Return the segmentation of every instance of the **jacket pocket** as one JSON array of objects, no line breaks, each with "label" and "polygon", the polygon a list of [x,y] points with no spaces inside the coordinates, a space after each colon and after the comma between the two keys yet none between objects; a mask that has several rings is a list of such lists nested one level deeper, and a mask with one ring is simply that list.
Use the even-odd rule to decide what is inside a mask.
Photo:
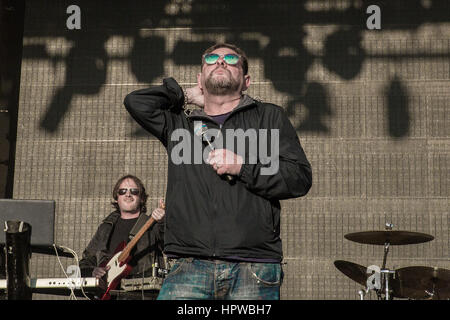
[{"label": "jacket pocket", "polygon": [[266,230],[271,234],[273,234],[275,230],[275,226],[273,210],[272,206],[270,202],[271,201],[264,201],[264,202],[263,206],[264,210],[261,210],[260,214],[262,219],[261,220],[263,223],[262,227]]}]

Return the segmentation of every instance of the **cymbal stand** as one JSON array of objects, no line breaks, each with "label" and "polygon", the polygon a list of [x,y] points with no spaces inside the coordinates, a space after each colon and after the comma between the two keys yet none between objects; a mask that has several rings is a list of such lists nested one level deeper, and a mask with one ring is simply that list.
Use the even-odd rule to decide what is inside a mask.
[{"label": "cymbal stand", "polygon": [[[389,274],[394,272],[393,271],[386,269],[386,264],[387,258],[388,252],[389,254],[390,243],[388,240],[384,245],[384,253],[382,267],[380,271],[382,276],[382,281],[384,276],[385,296],[385,300],[389,300]],[[385,224],[385,229],[388,230],[392,230],[393,226],[393,224],[388,222],[386,223]]]},{"label": "cymbal stand", "polygon": [[391,300],[389,289],[390,289],[389,284],[390,273],[391,274],[395,274],[395,271],[393,270],[386,269],[386,263],[388,252],[389,252],[390,242],[386,242],[384,246],[384,254],[382,267],[380,271],[382,275],[382,281],[384,277],[385,295],[385,300]]},{"label": "cymbal stand", "polygon": [[[432,300],[437,298],[434,298],[435,294],[435,289],[433,285],[433,290],[431,292],[427,290],[425,290],[425,292],[429,297],[429,298],[425,300]],[[436,299],[439,300],[439,297]]]},{"label": "cymbal stand", "polygon": [[[389,251],[390,243],[388,240],[384,245],[384,254],[382,266],[382,269],[385,269],[386,262],[388,253]],[[393,224],[389,223],[389,222],[385,224],[385,230],[392,230],[393,226]]]},{"label": "cymbal stand", "polygon": [[386,242],[384,245],[384,255],[383,259],[382,268],[380,269],[385,269],[387,259],[388,251],[389,253],[390,242]]},{"label": "cymbal stand", "polygon": [[436,277],[433,277],[431,280],[433,285],[432,286],[431,291],[425,290],[424,290],[427,295],[429,296],[428,300],[433,300],[435,299],[440,300],[439,293],[440,292],[436,290],[437,281]]},{"label": "cymbal stand", "polygon": [[385,285],[385,300],[390,300],[392,299],[390,296],[390,291],[389,282],[390,274],[395,274],[395,271],[393,270],[386,269],[382,269],[380,273],[384,275]]},{"label": "cymbal stand", "polygon": [[367,286],[364,290],[362,289],[358,291],[358,293],[360,296],[360,300],[364,300],[365,295],[369,292],[370,288],[368,287]]}]

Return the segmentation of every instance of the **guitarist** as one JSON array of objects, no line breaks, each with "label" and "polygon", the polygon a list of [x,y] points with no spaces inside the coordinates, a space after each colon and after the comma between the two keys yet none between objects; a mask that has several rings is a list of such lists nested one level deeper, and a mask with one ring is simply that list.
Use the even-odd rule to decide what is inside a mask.
[{"label": "guitarist", "polygon": [[[113,197],[114,201],[111,202],[115,210],[105,218],[98,228],[95,234],[84,251],[80,264],[81,273],[83,277],[91,277],[102,278],[108,273],[108,267],[103,267],[111,258],[115,254],[116,250],[121,243],[130,239],[130,232],[138,227],[143,222],[139,218],[141,214],[145,214],[147,210],[146,205],[148,195],[143,184],[140,179],[132,175],[126,175],[118,180],[113,190]],[[160,268],[164,268],[164,260],[162,254],[164,234],[164,217],[165,213],[163,200],[160,200],[159,207],[154,210],[151,215],[157,222],[145,232],[145,233],[139,240],[131,253],[132,257],[128,264],[133,268],[127,278],[139,278],[152,276],[152,266],[157,262]],[[156,299],[156,293],[150,292],[145,295],[149,299]],[[129,299],[133,295],[129,294],[121,298]],[[142,298],[141,292],[134,298]]]}]

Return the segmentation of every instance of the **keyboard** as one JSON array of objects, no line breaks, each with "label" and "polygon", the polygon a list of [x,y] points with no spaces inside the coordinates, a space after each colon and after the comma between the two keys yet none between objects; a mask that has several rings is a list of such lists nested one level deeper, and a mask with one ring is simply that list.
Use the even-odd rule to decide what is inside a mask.
[{"label": "keyboard", "polygon": [[[84,278],[44,278],[30,279],[30,287],[33,293],[38,293],[60,295],[69,295],[72,288],[76,296],[84,296],[83,291],[86,293],[93,293],[104,292],[106,289],[106,284],[103,280],[92,277],[88,277]],[[7,290],[7,279],[0,279],[0,290]]]}]

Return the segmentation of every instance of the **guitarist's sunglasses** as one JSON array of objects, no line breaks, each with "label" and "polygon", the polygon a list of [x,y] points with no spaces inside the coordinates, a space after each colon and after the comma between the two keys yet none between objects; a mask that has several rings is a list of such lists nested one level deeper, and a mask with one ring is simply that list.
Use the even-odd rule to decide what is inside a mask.
[{"label": "guitarist's sunglasses", "polygon": [[135,196],[139,195],[140,191],[140,190],[136,188],[132,188],[128,189],[126,188],[121,188],[123,189],[119,189],[118,192],[119,195],[125,195],[129,189],[130,192],[130,194],[131,194]]},{"label": "guitarist's sunglasses", "polygon": [[228,64],[229,65],[235,65],[238,63],[240,56],[235,54],[229,54],[221,55],[213,53],[209,53],[211,54],[205,54],[203,57],[205,63],[209,65],[214,64],[222,57],[224,62]]}]

